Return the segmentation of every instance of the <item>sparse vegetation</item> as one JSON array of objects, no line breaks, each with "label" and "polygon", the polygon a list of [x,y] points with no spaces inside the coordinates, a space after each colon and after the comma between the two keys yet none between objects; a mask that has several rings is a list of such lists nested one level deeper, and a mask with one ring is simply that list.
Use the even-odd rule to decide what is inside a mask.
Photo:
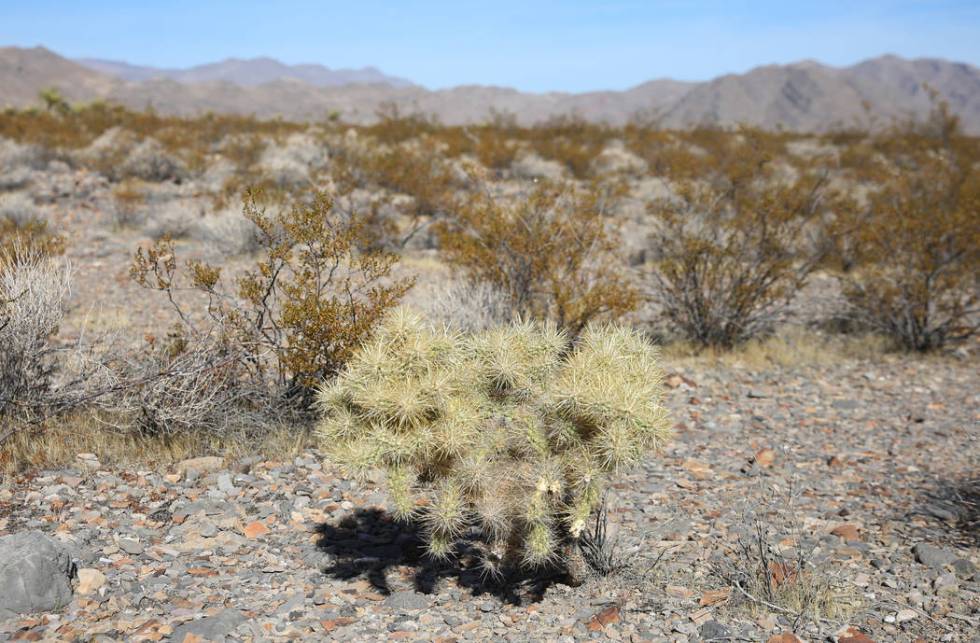
[{"label": "sparse vegetation", "polygon": [[850,240],[856,266],[840,276],[852,315],[862,323],[892,337],[909,350],[926,351],[965,340],[980,328],[977,274],[980,270],[980,145],[960,134],[956,120],[940,103],[928,126],[897,129],[871,142],[878,152],[861,167],[877,185],[866,206],[838,223],[838,234]]},{"label": "sparse vegetation", "polygon": [[[336,216],[330,196],[318,192],[310,205],[299,204],[269,214],[254,197],[246,201],[243,216],[257,228],[261,252],[253,267],[234,278],[231,285],[225,285],[220,268],[195,260],[181,268],[173,241],[165,238],[136,254],[131,273],[139,285],[165,293],[182,320],[170,351],[176,358],[186,349],[210,337],[227,351],[243,377],[259,390],[270,384],[277,399],[297,402],[301,410],[309,404],[312,388],[325,378],[335,375],[388,309],[395,305],[411,285],[411,279],[388,279],[397,257],[381,251],[362,253],[357,250],[362,230],[357,220]],[[180,295],[188,289],[206,297],[202,312],[209,323],[203,324]]]},{"label": "sparse vegetation", "polygon": [[611,194],[599,189],[582,191],[558,186],[542,185],[518,200],[504,200],[488,194],[474,194],[459,204],[453,217],[438,224],[437,231],[441,249],[450,265],[458,267],[469,279],[489,283],[501,291],[511,303],[516,317],[554,321],[574,335],[594,320],[615,319],[636,308],[639,302],[637,290],[616,259],[617,237],[604,215]]},{"label": "sparse vegetation", "polygon": [[676,197],[655,202],[650,208],[660,224],[652,236],[652,249],[657,257],[653,263],[654,299],[662,305],[664,315],[687,339],[702,345],[732,346],[758,336],[768,334],[783,315],[785,307],[805,283],[821,257],[799,252],[799,241],[806,225],[827,206],[826,172],[815,171],[785,181],[775,175],[769,153],[750,135],[741,140],[732,140],[727,162],[712,170],[706,166],[702,179],[681,183]]}]

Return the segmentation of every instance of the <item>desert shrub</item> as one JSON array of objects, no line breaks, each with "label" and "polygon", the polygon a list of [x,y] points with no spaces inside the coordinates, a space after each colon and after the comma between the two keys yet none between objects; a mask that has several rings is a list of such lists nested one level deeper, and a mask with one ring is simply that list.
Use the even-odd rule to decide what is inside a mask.
[{"label": "desert shrub", "polygon": [[31,422],[44,415],[47,407],[51,402],[49,395],[53,376],[56,368],[54,357],[58,349],[52,338],[63,318],[70,288],[70,271],[67,263],[62,260],[50,257],[35,249],[21,249],[15,254],[5,250],[0,255],[0,418],[6,423]]},{"label": "desert shrub", "polygon": [[149,238],[157,240],[166,239],[174,240],[188,238],[195,229],[203,214],[202,207],[194,202],[178,199],[161,202],[151,207],[145,215],[144,231]]},{"label": "desert shrub", "polygon": [[786,311],[786,307],[815,268],[821,257],[799,251],[803,228],[827,206],[832,197],[827,188],[826,174],[816,170],[801,174],[792,181],[778,180],[772,174],[768,153],[749,142],[741,143],[737,161],[722,166],[705,180],[680,183],[675,198],[652,203],[649,210],[657,219],[658,228],[652,235],[654,295],[667,321],[696,344],[728,347],[751,338],[767,334]]},{"label": "desert shrub", "polygon": [[112,220],[115,225],[121,227],[133,227],[142,224],[147,203],[147,191],[140,181],[131,179],[122,182],[115,186],[112,191],[113,204],[112,209]]},{"label": "desert shrub", "polygon": [[467,335],[426,325],[419,316],[402,308],[390,315],[373,338],[357,352],[341,375],[318,394],[323,418],[317,430],[328,457],[358,473],[374,467],[384,468],[397,515],[422,523],[430,556],[446,559],[471,528],[479,529],[483,568],[493,574],[516,567],[537,568],[550,564],[564,565],[574,579],[581,573],[577,544],[610,476],[639,460],[647,448],[660,446],[669,434],[669,422],[661,401],[661,378],[656,349],[630,329],[608,326],[587,327],[574,345],[553,325],[527,322]]},{"label": "desert shrub", "polygon": [[310,184],[312,173],[321,169],[326,165],[328,159],[325,147],[320,144],[309,134],[292,134],[281,144],[273,141],[268,144],[258,160],[258,169],[276,185],[285,188],[295,188]]},{"label": "desert shrub", "polygon": [[0,196],[0,253],[7,257],[8,263],[21,255],[34,253],[44,256],[61,255],[64,250],[64,238],[50,231],[47,220],[40,213],[32,198],[22,193],[11,193]]},{"label": "desert shrub", "polygon": [[453,279],[446,283],[440,283],[423,294],[424,301],[420,301],[417,307],[424,312],[426,318],[434,323],[449,326],[465,332],[481,331],[513,321],[513,307],[507,295],[490,283],[463,279]]},{"label": "desert shrub", "polygon": [[[190,338],[217,337],[240,358],[237,364],[256,389],[267,381],[283,402],[294,401],[302,411],[310,400],[313,385],[338,371],[390,307],[396,304],[411,285],[411,280],[394,278],[389,274],[397,258],[385,252],[357,252],[361,227],[357,218],[338,217],[328,194],[317,194],[311,203],[280,209],[270,215],[251,194],[244,206],[244,217],[257,228],[261,251],[253,267],[236,276],[229,285],[222,277],[221,269],[202,262],[187,262],[187,276],[179,269],[173,243],[167,238],[136,254],[131,274],[141,286],[165,292],[181,318],[180,333]],[[181,298],[181,292],[190,290],[207,297],[197,317],[206,317],[206,322],[195,322],[195,314]]]},{"label": "desert shrub", "polygon": [[248,255],[258,252],[262,247],[261,230],[248,218],[242,216],[239,210],[232,208],[226,208],[199,218],[191,228],[190,236],[205,243],[209,248],[226,256]]},{"label": "desert shrub", "polygon": [[968,338],[978,329],[978,275],[980,268],[980,145],[959,133],[957,121],[940,107],[925,127],[915,126],[887,132],[872,144],[890,152],[864,168],[875,180],[877,189],[869,195],[867,207],[839,222],[839,233],[851,240],[857,268],[840,275],[850,314],[865,324],[893,338],[909,350],[930,350]]},{"label": "desert shrub", "polygon": [[118,167],[118,174],[123,177],[134,178],[154,182],[172,181],[179,182],[187,177],[187,170],[184,164],[179,159],[168,153],[161,143],[153,139],[146,139],[133,148]]},{"label": "desert shrub", "polygon": [[578,117],[564,116],[550,119],[546,122],[527,130],[526,140],[535,151],[543,157],[559,162],[575,177],[581,179],[587,178],[590,174],[593,162],[601,151],[609,136],[605,127],[585,121]]},{"label": "desert shrub", "polygon": [[458,204],[452,217],[436,225],[436,233],[446,261],[472,280],[493,285],[511,302],[515,316],[528,319],[551,319],[574,336],[592,320],[617,318],[635,308],[639,302],[638,293],[616,258],[617,232],[604,217],[610,196],[598,188],[579,191],[550,185],[541,185],[528,195],[513,201],[495,198],[486,192],[473,194]]}]

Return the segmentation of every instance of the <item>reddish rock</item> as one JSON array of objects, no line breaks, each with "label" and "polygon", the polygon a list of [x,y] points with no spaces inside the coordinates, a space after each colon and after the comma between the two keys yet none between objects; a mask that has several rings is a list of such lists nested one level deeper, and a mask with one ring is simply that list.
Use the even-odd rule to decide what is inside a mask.
[{"label": "reddish rock", "polygon": [[268,527],[261,521],[254,521],[246,526],[243,531],[244,535],[249,538],[255,538],[267,534],[269,531]]},{"label": "reddish rock", "polygon": [[756,453],[754,457],[754,461],[758,466],[767,468],[772,466],[776,458],[776,454],[774,450],[770,448],[763,448]]},{"label": "reddish rock", "polygon": [[873,639],[868,636],[855,626],[845,626],[836,632],[833,639],[836,643],[875,643]]},{"label": "reddish rock", "polygon": [[851,523],[844,523],[832,529],[830,533],[841,538],[846,542],[861,541],[860,531],[858,527]]},{"label": "reddish rock", "polygon": [[789,632],[784,632],[770,637],[767,641],[767,643],[804,643],[803,640],[798,637],[794,634]]}]

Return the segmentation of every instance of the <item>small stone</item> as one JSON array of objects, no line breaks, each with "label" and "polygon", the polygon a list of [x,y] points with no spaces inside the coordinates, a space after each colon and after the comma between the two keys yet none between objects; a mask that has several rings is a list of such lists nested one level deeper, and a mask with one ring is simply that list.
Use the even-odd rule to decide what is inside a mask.
[{"label": "small stone", "polygon": [[131,555],[139,555],[143,553],[144,549],[143,545],[137,540],[129,538],[119,538],[117,543],[120,549]]},{"label": "small stone", "polygon": [[715,620],[708,620],[699,627],[699,635],[704,641],[721,640],[725,640],[731,638],[731,632],[726,626]]},{"label": "small stone", "polygon": [[91,568],[83,568],[78,570],[77,574],[78,578],[78,585],[76,589],[77,593],[83,595],[87,595],[95,592],[105,585],[106,581],[105,575],[97,569]]},{"label": "small stone", "polygon": [[856,627],[846,625],[837,631],[831,639],[836,643],[876,643],[869,636]]},{"label": "small stone", "polygon": [[236,489],[236,488],[229,473],[223,473],[218,475],[217,485],[219,490],[225,493],[233,493]]},{"label": "small stone", "polygon": [[926,543],[919,543],[912,549],[917,561],[933,569],[940,569],[953,562],[958,558],[955,554],[949,550],[933,546]]},{"label": "small stone", "polygon": [[895,615],[895,620],[899,623],[903,623],[914,620],[918,617],[918,613],[911,609],[906,608],[898,611]]},{"label": "small stone", "polygon": [[973,577],[977,570],[974,564],[970,561],[966,559],[961,558],[952,562],[952,567],[956,576],[963,579],[967,579]]},{"label": "small stone", "polygon": [[236,609],[226,609],[218,614],[201,619],[185,623],[174,629],[171,640],[180,643],[189,643],[203,640],[218,641],[225,640],[226,636],[246,620],[245,614]]},{"label": "small stone", "polygon": [[933,587],[938,594],[955,594],[958,589],[958,582],[954,573],[947,573],[939,576],[933,582]]},{"label": "small stone", "polygon": [[770,448],[763,448],[756,453],[754,457],[754,461],[758,466],[766,468],[771,467],[775,461],[776,455],[775,451]]},{"label": "small stone", "polygon": [[767,643],[803,643],[802,639],[801,639],[794,634],[789,632],[784,632],[770,637],[767,641]]},{"label": "small stone", "polygon": [[857,526],[851,523],[844,523],[831,530],[830,534],[837,536],[846,542],[852,542],[861,540],[859,529]]},{"label": "small stone", "polygon": [[217,471],[223,468],[225,462],[222,458],[215,456],[204,456],[206,457],[191,458],[177,463],[176,470],[182,473],[185,473],[190,470],[194,470],[200,473],[209,473]]},{"label": "small stone", "polygon": [[260,521],[255,521],[250,523],[244,528],[243,532],[246,537],[253,539],[266,534],[270,531],[269,530],[265,523]]},{"label": "small stone", "polygon": [[425,609],[430,606],[430,601],[425,595],[409,590],[400,591],[394,592],[384,599],[384,603],[387,607],[398,610],[418,610]]}]

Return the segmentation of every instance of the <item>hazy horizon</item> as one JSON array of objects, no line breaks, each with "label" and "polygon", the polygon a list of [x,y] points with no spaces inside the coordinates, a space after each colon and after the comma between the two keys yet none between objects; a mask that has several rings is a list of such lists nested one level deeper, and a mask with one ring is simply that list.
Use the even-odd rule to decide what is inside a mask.
[{"label": "hazy horizon", "polygon": [[372,67],[431,89],[465,85],[498,85],[532,92],[622,90],[659,77],[696,82],[761,66],[812,60],[838,68],[890,53],[905,58],[937,58],[980,65],[980,5],[961,1],[867,2],[856,8],[841,2],[686,2],[667,0],[648,2],[560,3],[553,0],[526,7],[517,2],[402,2],[396,6],[376,1],[353,6],[337,3],[318,3],[294,0],[272,4],[215,2],[200,7],[184,0],[170,3],[149,2],[134,6],[110,0],[67,6],[52,0],[23,4],[0,0],[0,44],[29,47],[41,45],[70,58],[94,58],[162,68],[184,68],[234,58],[270,57],[288,64],[317,63],[334,69]]}]

